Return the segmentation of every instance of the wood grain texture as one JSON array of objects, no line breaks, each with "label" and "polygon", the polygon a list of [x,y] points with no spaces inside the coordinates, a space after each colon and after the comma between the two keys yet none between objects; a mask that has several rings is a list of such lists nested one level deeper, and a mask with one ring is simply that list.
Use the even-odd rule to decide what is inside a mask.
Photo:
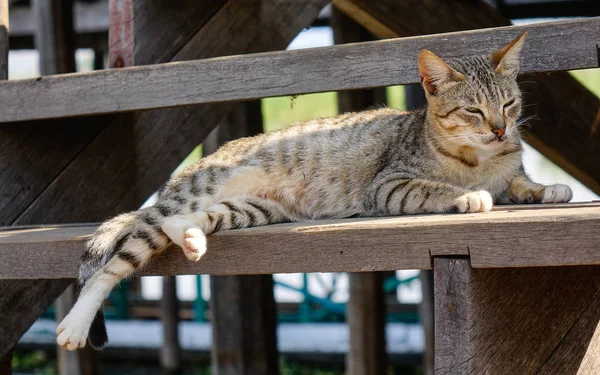
[{"label": "wood grain texture", "polygon": [[[519,78],[526,103],[524,116],[538,116],[528,122],[532,125],[525,131],[528,142],[548,158],[579,180],[596,193],[600,193],[600,169],[596,168],[593,161],[600,159],[600,134],[597,130],[600,123],[600,102],[596,96],[590,92],[566,72],[556,72],[549,75],[524,75]],[[374,22],[380,24],[387,30],[393,31],[395,37],[404,37],[511,25],[510,21],[484,1],[440,0],[430,0],[425,2],[418,0],[395,1],[391,0],[370,1],[366,0],[336,0],[336,4],[341,3],[351,3],[353,9],[357,8],[360,10],[348,14],[380,38],[390,38],[389,32],[378,32],[381,26],[373,27]],[[539,53],[528,44],[524,49],[535,54]],[[524,55],[523,62],[530,58]],[[590,44],[595,46],[596,42]]]},{"label": "wood grain texture", "polygon": [[8,62],[9,40],[8,34],[9,30],[9,21],[8,4],[8,0],[0,0],[0,80],[8,80]]},{"label": "wood grain texture", "polygon": [[600,364],[600,358],[597,351],[600,339],[600,331],[597,327],[600,320],[600,266],[575,267],[503,269],[470,269],[468,259],[434,258],[436,310],[436,374],[488,374],[492,375],[525,374],[596,374]]},{"label": "wood grain texture", "polygon": [[[5,147],[0,148],[0,166],[3,172],[0,187],[0,222],[7,224],[28,224],[32,223],[84,221],[91,216],[99,220],[119,212],[119,207],[100,203],[92,213],[85,202],[95,199],[88,187],[98,188],[109,182],[112,188],[116,188],[119,181],[124,185],[118,186],[129,193],[123,200],[129,199],[125,204],[131,207],[138,207],[146,197],[134,190],[135,186],[128,182],[138,174],[134,158],[131,158],[131,145],[135,145],[131,128],[125,126],[130,116],[121,116],[118,120],[124,131],[112,139],[107,139],[104,150],[95,150],[97,159],[107,161],[106,155],[116,150],[115,142],[129,142],[126,151],[119,154],[120,159],[132,161],[123,165],[130,177],[123,182],[111,178],[112,171],[91,164],[82,163],[78,164],[79,170],[98,174],[102,179],[102,183],[94,185],[86,185],[81,175],[57,187],[63,189],[68,201],[79,201],[67,210],[48,202],[37,211],[31,209],[31,203],[42,198],[48,186],[55,187],[62,172],[78,158],[94,138],[106,133],[101,131],[111,122],[112,117],[91,117],[66,121],[46,122],[33,123],[24,128],[7,125],[0,127],[0,141]],[[10,349],[17,341],[20,336],[40,315],[58,294],[53,295],[52,290],[69,285],[61,280],[54,283],[41,283],[29,280],[7,281],[0,282],[0,290],[10,289],[17,295],[30,295],[30,301],[38,301],[42,306],[20,310],[0,304],[0,310],[13,314],[19,320],[10,319],[11,325],[0,325],[0,336],[7,339],[0,342],[0,352]],[[166,41],[164,46],[156,45],[159,50],[172,48]],[[81,126],[82,122],[93,126]],[[109,196],[105,191],[103,197]]]},{"label": "wood grain texture", "polygon": [[279,373],[276,331],[277,320],[276,315],[276,309],[273,296],[273,283],[271,275],[250,275],[246,276],[216,276],[211,278],[211,295],[219,298],[211,298],[211,310],[215,312],[212,316],[213,349],[211,355],[212,373],[216,375],[275,375]]},{"label": "wood grain texture", "polygon": [[[30,222],[43,213],[46,222],[63,223],[67,221],[61,213],[86,208],[80,221],[99,221],[115,213],[136,209],[167,180],[171,172],[206,136],[227,114],[227,108],[224,104],[149,111],[135,115],[133,120],[127,116],[119,116],[90,143],[60,174],[19,219],[21,223]],[[235,0],[227,3],[186,45],[173,59],[182,60],[250,51],[256,49],[267,50],[284,48],[294,36],[317,17],[319,10],[327,2],[323,0],[312,0],[308,2],[290,2],[286,0],[261,0],[265,3],[257,8],[264,10],[252,18],[237,17],[247,0]],[[70,191],[84,187],[86,192],[75,200]],[[219,35],[229,43],[215,43],[213,35]]]},{"label": "wood grain texture", "polygon": [[32,0],[32,7],[33,18],[35,22],[35,46],[39,53],[39,62],[40,74],[43,76],[55,74],[70,73],[76,71],[75,60],[75,41],[73,13],[73,0]]},{"label": "wood grain texture", "polygon": [[[226,2],[226,0],[220,0],[204,2],[200,5],[194,0],[178,0],[165,2],[159,1],[131,0],[111,0],[108,5],[111,18],[109,37],[110,50],[109,57],[109,67],[128,67],[162,63],[170,61]],[[137,14],[143,14],[143,17],[136,17]]]},{"label": "wood grain texture", "polygon": [[[9,44],[8,31],[9,27],[8,4],[8,0],[0,0],[0,80],[4,80],[8,79],[8,58]],[[0,373],[9,375],[12,374],[12,350],[9,348],[0,348]]]},{"label": "wood grain texture", "polygon": [[0,319],[0,332],[2,339],[0,342],[0,358],[13,348],[13,347],[36,319],[43,314],[50,305],[65,289],[73,281],[68,279],[56,280],[51,280],[40,279],[36,280],[2,280],[1,286],[3,291],[0,294],[0,304],[2,319]]},{"label": "wood grain texture", "polygon": [[[384,273],[380,272],[349,273],[349,301],[347,305],[347,319],[349,330],[349,351],[346,357],[346,370],[349,375],[383,374],[387,371],[388,360],[386,350],[385,323],[386,315],[385,296],[383,290]],[[385,88],[378,89],[345,91],[337,94],[339,113],[359,111],[378,104],[387,104]],[[335,45],[367,41],[374,39],[368,31],[334,7],[331,14],[331,25],[334,35]]]},{"label": "wood grain texture", "polygon": [[[314,272],[357,272],[408,269],[431,269],[431,256],[456,255],[470,256],[474,268],[585,265],[600,265],[600,254],[597,250],[600,234],[596,229],[600,222],[600,205],[596,203],[570,208],[569,203],[552,208],[535,210],[511,208],[487,213],[471,214],[423,215],[383,218],[348,219],[273,225],[262,227],[221,232],[209,237],[208,252],[199,263],[188,262],[180,249],[174,247],[150,264],[140,275],[211,274],[223,275],[240,274]],[[96,225],[68,227],[41,227],[34,229],[0,231],[0,278],[73,278],[77,275],[78,262],[85,241],[95,229]]]},{"label": "wood grain texture", "polygon": [[99,114],[230,101],[315,92],[363,88],[419,82],[416,59],[421,48],[431,49],[445,58],[476,54],[487,54],[503,45],[525,30],[529,31],[528,46],[523,52],[521,73],[526,73],[598,67],[597,51],[594,42],[600,30],[600,18],[586,19],[473,31],[363,43],[359,44],[202,60],[173,64],[168,64],[49,77],[42,80],[25,80],[0,83],[0,98],[5,108],[0,114],[0,122]]},{"label": "wood grain texture", "polygon": [[163,328],[163,342],[160,351],[160,362],[163,369],[170,373],[176,373],[180,370],[182,363],[182,351],[179,340],[179,333],[178,329],[179,317],[179,303],[177,295],[177,281],[175,276],[163,277],[162,284],[162,297],[160,303],[160,317]]},{"label": "wood grain texture", "polygon": [[[219,375],[267,375],[279,373],[279,360],[277,348],[276,329],[277,325],[272,275],[233,275],[230,276],[211,277],[211,311],[213,327],[213,343],[211,357],[212,373]],[[226,142],[242,137],[258,134],[263,130],[262,114],[260,100],[234,104],[226,121],[217,127],[203,142],[203,153],[205,157],[214,152]]]},{"label": "wood grain texture", "polygon": [[349,342],[350,347],[346,359],[346,369],[348,375],[386,374],[388,363],[385,332],[386,316],[385,295],[383,290],[384,272],[365,272],[363,273],[349,273],[349,301],[347,305],[347,320],[350,333]]},{"label": "wood grain texture", "polygon": [[447,374],[449,375],[468,374],[468,369],[467,363],[471,355],[469,344],[469,319],[468,300],[470,275],[472,271],[467,257],[459,257],[455,258],[435,258],[433,261],[434,283],[435,351],[435,375]]}]

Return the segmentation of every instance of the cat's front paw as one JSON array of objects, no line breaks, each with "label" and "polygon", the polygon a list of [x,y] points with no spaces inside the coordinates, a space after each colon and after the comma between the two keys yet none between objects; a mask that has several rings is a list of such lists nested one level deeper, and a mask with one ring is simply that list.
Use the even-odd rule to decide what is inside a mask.
[{"label": "cat's front paw", "polygon": [[461,213],[476,212],[486,212],[491,210],[493,205],[493,200],[489,192],[485,191],[477,191],[468,193],[460,197],[456,201],[456,208],[457,212]]},{"label": "cat's front paw", "polygon": [[71,351],[85,347],[90,327],[90,324],[86,321],[77,316],[77,314],[71,311],[56,328],[57,340],[57,344],[62,347]]},{"label": "cat's front paw", "polygon": [[560,184],[556,184],[554,185],[548,186],[544,188],[543,195],[541,203],[564,203],[568,202],[572,199],[573,195],[572,190],[568,186]]}]

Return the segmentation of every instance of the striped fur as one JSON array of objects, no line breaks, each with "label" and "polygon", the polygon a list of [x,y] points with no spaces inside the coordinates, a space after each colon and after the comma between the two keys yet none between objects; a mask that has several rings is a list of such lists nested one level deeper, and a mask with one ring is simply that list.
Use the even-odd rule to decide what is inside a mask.
[{"label": "striped fur", "polygon": [[158,203],[154,207],[120,215],[104,223],[90,241],[81,263],[80,278],[81,294],[73,309],[57,329],[59,344],[70,349],[83,348],[88,332],[99,337],[89,337],[93,347],[101,347],[106,340],[102,317],[96,314],[112,287],[163,251],[171,241],[180,246],[190,260],[198,261],[206,250],[206,235],[219,231],[291,221],[358,216],[381,216],[426,213],[490,211],[493,202],[539,203],[569,201],[571,190],[562,184],[547,187],[531,182],[524,173],[521,161],[521,139],[518,127],[521,105],[521,95],[516,80],[519,52],[526,36],[522,36],[489,57],[481,56],[445,61],[425,50],[419,57],[419,66],[428,103],[425,108],[410,113],[387,108],[354,113],[298,123],[280,131],[234,141],[171,179],[160,194]]}]

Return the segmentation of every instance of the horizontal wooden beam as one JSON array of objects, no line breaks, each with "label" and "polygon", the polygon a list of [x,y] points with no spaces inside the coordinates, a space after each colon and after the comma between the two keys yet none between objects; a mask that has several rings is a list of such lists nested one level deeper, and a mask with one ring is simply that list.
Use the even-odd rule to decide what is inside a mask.
[{"label": "horizontal wooden beam", "polygon": [[[457,215],[428,215],[380,218],[366,218],[285,224],[222,232],[210,237],[207,254],[197,263],[189,262],[180,249],[174,247],[143,270],[140,275],[213,274],[218,275],[311,272],[344,272],[383,271],[403,269],[431,269],[431,256],[470,256],[474,268],[582,265],[600,265],[600,256],[597,247],[600,242],[600,203],[541,206],[500,206],[490,213]],[[0,231],[0,279],[35,279],[76,278],[78,263],[86,241],[97,225],[76,226],[9,228]]]},{"label": "horizontal wooden beam", "polygon": [[596,41],[600,34],[600,18],[586,19],[497,28],[300,50],[245,55],[76,74],[60,75],[41,78],[0,83],[0,122],[7,122],[121,112],[250,99],[265,97],[375,87],[419,82],[416,60],[418,53],[423,47],[432,50],[447,58],[467,55],[486,54],[503,45],[525,30],[529,31],[529,40],[522,57],[522,73],[530,73],[599,67]]}]

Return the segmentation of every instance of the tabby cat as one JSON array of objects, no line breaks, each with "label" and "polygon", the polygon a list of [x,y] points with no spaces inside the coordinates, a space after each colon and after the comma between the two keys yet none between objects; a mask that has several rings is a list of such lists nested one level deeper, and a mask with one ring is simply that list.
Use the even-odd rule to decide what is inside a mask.
[{"label": "tabby cat", "polygon": [[493,203],[538,203],[567,202],[573,197],[570,188],[563,185],[544,186],[530,181],[523,169],[520,131],[521,95],[516,79],[519,68],[519,55],[526,38],[526,32],[489,56],[477,56],[445,61],[430,51],[423,50],[417,59],[427,101],[425,108],[411,112],[385,108],[302,122],[276,132],[233,141],[171,179],[161,193],[155,206],[120,215],[103,223],[89,242],[81,263],[79,278],[80,295],[74,307],[57,328],[58,344],[71,350],[84,347],[89,333],[89,343],[97,349],[108,341],[101,306],[111,289],[168,247],[171,241],[181,247],[190,261],[198,261],[206,251],[206,235],[219,231],[284,222],[356,216],[382,216],[427,213],[457,213],[490,211]]}]

